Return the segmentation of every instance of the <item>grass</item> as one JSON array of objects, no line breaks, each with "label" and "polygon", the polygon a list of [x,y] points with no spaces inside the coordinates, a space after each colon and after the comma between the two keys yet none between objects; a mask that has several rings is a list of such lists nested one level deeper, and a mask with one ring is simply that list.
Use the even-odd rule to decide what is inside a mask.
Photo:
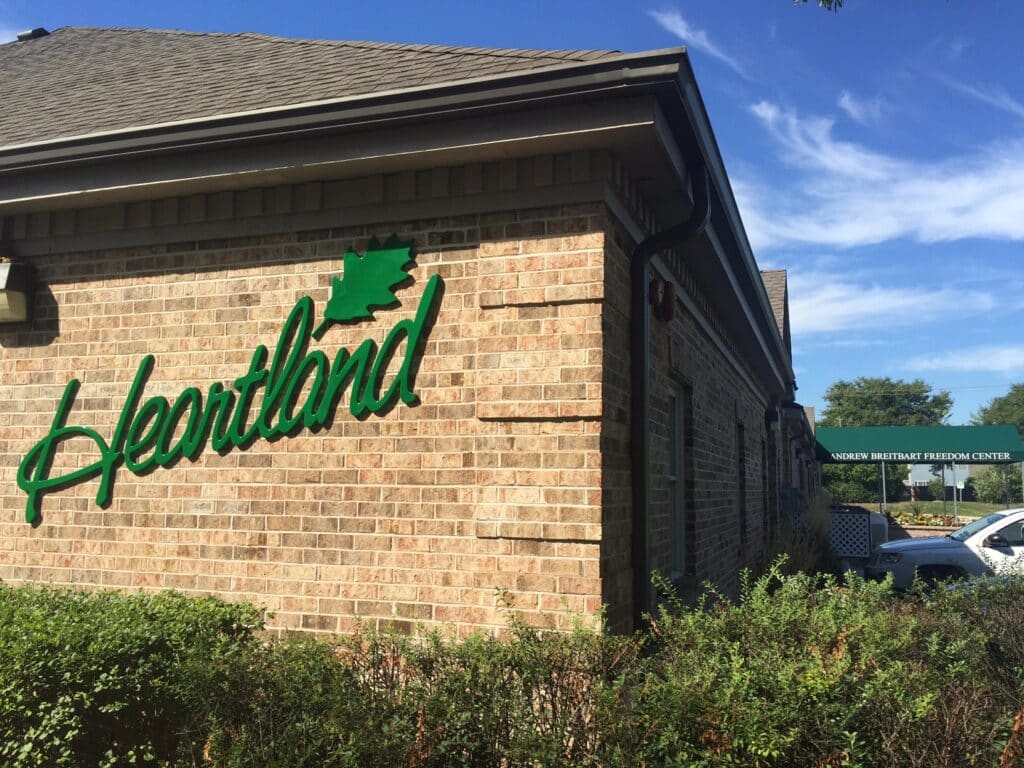
[{"label": "grass", "polygon": [[[942,501],[923,501],[919,502],[901,502],[888,504],[889,513],[895,517],[926,515],[927,516],[936,515],[941,516],[944,510]],[[1003,504],[992,504],[974,501],[967,501],[957,504],[960,517],[981,517],[1006,508]],[[949,515],[953,514],[954,506],[952,501],[946,501],[945,513]]]}]

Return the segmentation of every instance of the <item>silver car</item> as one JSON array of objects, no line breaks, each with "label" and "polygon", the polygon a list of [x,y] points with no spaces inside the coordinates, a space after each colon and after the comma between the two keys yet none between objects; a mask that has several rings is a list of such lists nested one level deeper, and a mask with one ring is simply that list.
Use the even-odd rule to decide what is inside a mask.
[{"label": "silver car", "polygon": [[905,589],[910,586],[916,573],[924,580],[934,582],[955,578],[995,573],[1009,573],[1024,574],[1024,507],[991,514],[968,524],[947,536],[903,540],[886,543],[877,548],[865,569],[867,578],[883,578],[891,573],[896,588]]}]

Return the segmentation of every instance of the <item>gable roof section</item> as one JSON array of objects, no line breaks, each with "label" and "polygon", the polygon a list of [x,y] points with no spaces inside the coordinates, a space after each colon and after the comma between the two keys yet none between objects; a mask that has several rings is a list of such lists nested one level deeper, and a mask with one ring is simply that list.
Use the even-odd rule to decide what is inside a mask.
[{"label": "gable roof section", "polygon": [[250,33],[230,34],[134,29],[66,27],[40,38],[0,45],[4,108],[0,113],[0,147],[76,136],[388,91],[624,56],[616,51],[494,49],[348,41],[299,40]]},{"label": "gable roof section", "polygon": [[791,357],[792,356],[789,317],[788,288],[787,270],[762,270],[761,275],[779,332]]}]

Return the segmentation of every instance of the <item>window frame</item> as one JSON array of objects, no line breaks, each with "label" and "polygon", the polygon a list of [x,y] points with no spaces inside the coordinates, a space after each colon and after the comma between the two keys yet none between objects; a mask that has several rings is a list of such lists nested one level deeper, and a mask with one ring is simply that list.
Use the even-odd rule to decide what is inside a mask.
[{"label": "window frame", "polygon": [[684,577],[687,572],[687,506],[686,436],[686,409],[687,395],[685,386],[673,381],[669,395],[669,435],[668,470],[666,474],[669,496],[670,555],[669,560],[671,577],[675,582]]}]

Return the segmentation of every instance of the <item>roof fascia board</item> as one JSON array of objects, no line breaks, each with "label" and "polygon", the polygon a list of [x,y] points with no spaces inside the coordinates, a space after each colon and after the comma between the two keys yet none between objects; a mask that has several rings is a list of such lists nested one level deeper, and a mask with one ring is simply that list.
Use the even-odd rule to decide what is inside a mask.
[{"label": "roof fascia board", "polygon": [[[790,393],[792,378],[786,379],[783,370],[779,365],[780,359],[774,354],[762,331],[762,323],[759,323],[741,286],[740,281],[725,252],[724,247],[715,229],[714,224],[710,223],[705,230],[705,234],[719,260],[720,266],[725,274],[743,313],[765,357],[783,392]],[[782,362],[786,362],[783,357]]]},{"label": "roof fascia board", "polygon": [[[795,387],[792,365],[785,351],[785,345],[777,327],[771,306],[752,253],[718,146],[711,127],[709,118],[689,61],[688,56],[680,68],[677,84],[683,104],[702,154],[706,161],[721,210],[728,222],[745,274],[745,282],[751,287],[759,307],[759,323],[754,323],[756,327],[768,327],[768,334],[772,339],[771,347],[774,354],[768,352],[769,346],[763,342],[766,352],[772,359],[772,367],[778,371],[780,362],[785,379],[784,387],[791,398]],[[720,254],[725,258],[725,250]]]},{"label": "roof fascia board", "polygon": [[108,156],[115,154],[181,148],[193,145],[272,137],[300,131],[320,131],[384,120],[447,114],[453,111],[509,104],[559,95],[578,95],[615,86],[635,85],[676,78],[684,49],[675,48],[589,62],[568,64],[454,82],[227,115],[57,139],[36,143],[0,147],[0,170]]},{"label": "roof fascia board", "polygon": [[[784,394],[791,395],[790,387],[793,377],[785,378],[785,365],[788,361],[782,357],[783,367],[778,366],[780,361],[765,337],[752,309],[713,223],[709,223],[703,236],[708,240],[733,293],[736,298],[769,366]],[[681,150],[660,107],[655,110],[655,129],[659,139],[676,172],[677,177],[684,190],[688,188],[688,180]],[[709,156],[703,146],[704,155],[713,160],[708,166],[724,178],[724,167],[715,145],[715,155]],[[774,314],[771,310],[770,303],[765,303],[771,326],[777,330]],[[739,223],[738,213],[735,219],[729,217],[730,226]],[[760,284],[760,275],[757,271],[757,281],[751,281]],[[710,131],[710,124],[705,122],[705,128]]]},{"label": "roof fascia board", "polygon": [[281,183],[297,176],[323,179],[369,172],[370,166],[383,170],[407,170],[461,162],[536,154],[615,142],[616,135],[650,128],[654,120],[654,99],[650,96],[621,94],[614,102],[598,101],[536,109],[508,115],[476,115],[441,124],[433,122],[403,126],[393,124],[380,129],[304,139],[292,136],[277,144],[246,145],[152,157],[142,164],[132,157],[117,157],[104,164],[51,166],[31,173],[0,175],[0,211],[11,212],[100,204],[174,194],[176,187],[196,185],[222,189]]}]

